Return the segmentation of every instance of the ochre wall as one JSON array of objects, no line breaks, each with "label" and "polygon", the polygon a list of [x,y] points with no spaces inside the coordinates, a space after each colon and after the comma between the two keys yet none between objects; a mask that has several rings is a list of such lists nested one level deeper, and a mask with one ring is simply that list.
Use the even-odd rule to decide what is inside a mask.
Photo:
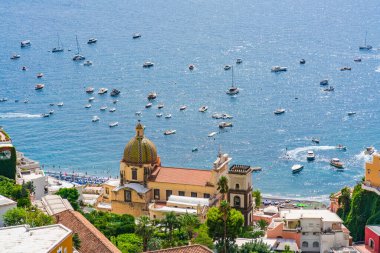
[{"label": "ochre wall", "polygon": [[380,155],[378,154],[374,154],[373,157],[373,161],[371,162],[366,163],[365,176],[365,181],[369,181],[371,184],[371,186],[378,187],[380,187]]},{"label": "ochre wall", "polygon": [[70,234],[70,235],[49,252],[50,253],[57,253],[58,249],[62,247],[62,253],[66,252],[64,251],[65,247],[67,249],[67,253],[73,253],[73,247],[72,238],[72,234]]}]

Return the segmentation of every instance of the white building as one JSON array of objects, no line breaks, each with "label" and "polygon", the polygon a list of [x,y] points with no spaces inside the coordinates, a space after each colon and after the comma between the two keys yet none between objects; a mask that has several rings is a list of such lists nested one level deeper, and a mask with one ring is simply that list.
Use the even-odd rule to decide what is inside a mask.
[{"label": "white building", "polygon": [[17,203],[14,201],[1,195],[0,196],[0,227],[3,227],[4,225],[3,219],[3,215],[9,210],[13,208],[17,207]]}]

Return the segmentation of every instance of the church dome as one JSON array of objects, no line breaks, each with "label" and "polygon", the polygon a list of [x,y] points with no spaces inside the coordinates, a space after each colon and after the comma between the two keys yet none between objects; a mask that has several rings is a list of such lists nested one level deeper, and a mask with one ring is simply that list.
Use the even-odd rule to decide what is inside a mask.
[{"label": "church dome", "polygon": [[124,150],[123,161],[128,164],[128,163],[135,164],[151,164],[157,162],[157,151],[154,143],[144,136],[144,129],[140,122],[136,126],[136,136],[131,139],[126,146]]}]

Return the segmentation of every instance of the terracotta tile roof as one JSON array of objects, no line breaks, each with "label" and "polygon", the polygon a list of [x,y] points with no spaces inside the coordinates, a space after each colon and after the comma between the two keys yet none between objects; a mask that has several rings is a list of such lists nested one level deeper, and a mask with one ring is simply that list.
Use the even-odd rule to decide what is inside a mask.
[{"label": "terracotta tile roof", "polygon": [[144,252],[147,253],[213,253],[213,251],[212,251],[206,247],[201,245],[189,245],[191,246],[186,246],[171,248],[153,251]]},{"label": "terracotta tile roof", "polygon": [[115,246],[97,229],[80,213],[72,210],[68,210],[61,212],[54,215],[58,223],[62,224],[72,230],[73,230],[73,233],[77,233],[81,242],[81,246],[79,250],[82,253],[91,253],[95,252],[100,253],[121,253],[121,251]]},{"label": "terracotta tile roof", "polygon": [[186,168],[161,167],[158,167],[154,172],[151,177],[150,181],[154,182],[171,183],[190,185],[205,186],[211,181],[211,171],[209,170],[192,169]]}]

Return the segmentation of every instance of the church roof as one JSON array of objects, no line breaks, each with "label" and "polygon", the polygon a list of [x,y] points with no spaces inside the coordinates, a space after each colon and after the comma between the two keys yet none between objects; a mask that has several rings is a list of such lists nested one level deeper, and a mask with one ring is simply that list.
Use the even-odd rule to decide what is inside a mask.
[{"label": "church roof", "polygon": [[149,191],[149,189],[144,187],[142,184],[136,183],[127,183],[122,186],[116,187],[116,188],[112,190],[114,191],[118,191],[124,188],[129,188],[134,190],[139,193],[145,193]]},{"label": "church roof", "polygon": [[210,170],[193,169],[187,168],[162,167],[161,167],[158,167],[153,173],[150,181],[153,182],[168,183],[188,185],[207,186],[211,182],[212,174]]}]

